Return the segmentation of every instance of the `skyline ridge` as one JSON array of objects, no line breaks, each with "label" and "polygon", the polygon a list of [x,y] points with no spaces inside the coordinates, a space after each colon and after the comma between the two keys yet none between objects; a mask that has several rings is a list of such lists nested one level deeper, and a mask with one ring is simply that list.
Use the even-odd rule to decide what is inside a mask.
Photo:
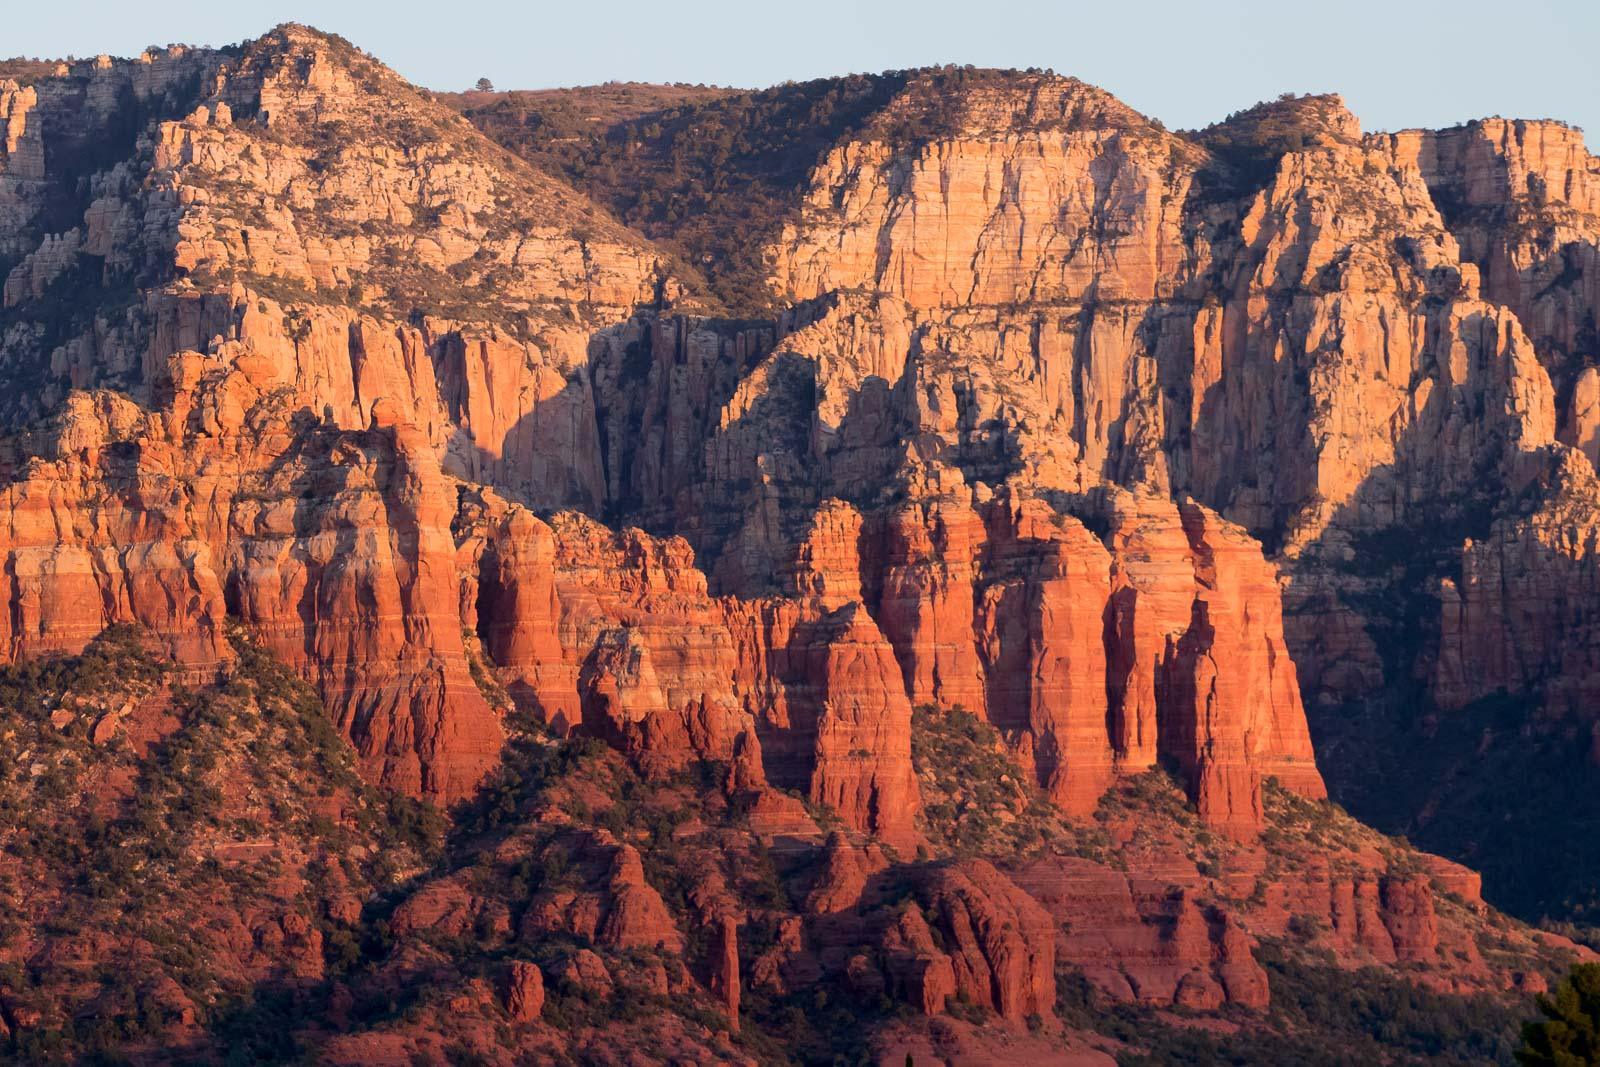
[{"label": "skyline ridge", "polygon": [[[47,57],[69,42],[83,54],[133,55],[153,42],[178,41],[210,46],[248,40],[279,21],[304,21],[357,42],[415,83],[437,91],[461,91],[486,76],[500,88],[534,90],[631,81],[759,88],[832,75],[954,64],[1001,68],[1047,67],[1085,79],[1176,128],[1193,128],[1281,93],[1341,92],[1371,130],[1440,128],[1487,116],[1554,118],[1588,130],[1600,122],[1600,72],[1583,57],[1600,39],[1600,9],[1566,0],[1536,0],[1506,23],[1495,5],[1478,0],[1450,6],[1445,20],[1434,3],[1396,7],[1366,1],[1342,7],[1336,20],[1280,10],[1255,0],[1233,0],[1198,12],[1167,2],[1114,11],[1075,2],[1049,8],[1008,0],[987,6],[982,19],[955,3],[855,5],[827,0],[783,25],[720,1],[679,7],[676,19],[657,19],[646,5],[628,2],[599,11],[574,11],[543,3],[507,11],[492,3],[464,5],[448,22],[427,11],[430,33],[409,35],[411,5],[382,9],[366,0],[317,5],[242,5],[199,11],[160,5],[142,7],[137,18],[104,0],[93,0],[68,12],[31,9],[8,26],[7,53]],[[1482,75],[1486,27],[1495,25],[1495,76]],[[771,35],[782,31],[786,46],[774,50]]]}]

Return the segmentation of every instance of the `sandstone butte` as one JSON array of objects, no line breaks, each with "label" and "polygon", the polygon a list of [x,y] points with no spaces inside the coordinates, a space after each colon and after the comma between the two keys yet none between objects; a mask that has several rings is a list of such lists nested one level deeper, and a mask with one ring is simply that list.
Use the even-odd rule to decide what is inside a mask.
[{"label": "sandstone butte", "polygon": [[[475,798],[528,718],[560,736],[598,737],[652,789],[710,765],[757,840],[799,842],[819,856],[810,886],[758,954],[743,942],[758,917],[740,887],[704,870],[681,898],[666,898],[635,843],[593,826],[565,830],[578,881],[510,913],[462,873],[431,879],[389,919],[400,943],[428,931],[588,945],[557,962],[511,961],[498,987],[463,986],[448,1010],[537,1026],[553,991],[604,1001],[623,988],[708,997],[738,1029],[742,989],[777,995],[825,977],[937,1016],[959,1000],[1026,1034],[1056,1012],[1058,963],[1077,966],[1103,997],[1205,1010],[1270,1003],[1257,941],[1319,922],[1317,942],[1345,963],[1414,964],[1424,985],[1453,992],[1534,988],[1538,966],[1484,959],[1472,934],[1490,914],[1469,871],[1421,853],[1397,867],[1378,836],[1348,823],[1345,845],[1286,856],[1272,816],[1325,798],[1306,713],[1399,684],[1367,616],[1391,574],[1372,566],[1375,539],[1493,513],[1474,535],[1442,546],[1450,571],[1423,592],[1428,640],[1403,667],[1443,709],[1506,690],[1590,728],[1597,661],[1600,403],[1591,337],[1600,288],[1600,164],[1562,124],[1487,120],[1450,130],[1367,135],[1335,96],[1266,103],[1192,137],[1171,133],[1091,86],[1055,75],[906,73],[867,120],[820,152],[762,246],[763,283],[779,310],[763,321],[722,315],[666,247],[340,39],[288,25],[232,51],[178,48],[73,63],[28,84],[0,79],[0,367],[15,386],[1,402],[0,658],[16,663],[79,650],[114,623],[144,627],[196,685],[233,671],[232,619],[312,686],[370,782],[446,807]],[[1079,825],[1166,767],[1199,820],[1139,834],[1135,817],[1105,819],[1120,864],[1066,854],[951,859],[924,804],[912,722],[953,708],[971,713],[1057,820]],[[383,1062],[416,1052],[415,1033],[341,1037],[329,1061]],[[1551,935],[1516,934],[1519,959],[1572,950]],[[1222,875],[1195,865],[1195,834],[1229,857]],[[1299,147],[1273,150],[1262,130],[1288,125]],[[623,964],[642,953],[669,962],[641,977]]]}]

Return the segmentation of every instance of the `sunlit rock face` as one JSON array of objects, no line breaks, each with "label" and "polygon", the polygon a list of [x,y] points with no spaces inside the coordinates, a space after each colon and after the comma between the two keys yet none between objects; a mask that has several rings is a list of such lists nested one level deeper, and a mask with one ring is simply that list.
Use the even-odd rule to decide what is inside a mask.
[{"label": "sunlit rock face", "polygon": [[[1101,1000],[1246,1018],[1272,1003],[1262,938],[1339,967],[1385,966],[1438,992],[1532,991],[1576,946],[1515,927],[1485,905],[1474,873],[1381,836],[1330,807],[1311,730],[1415,703],[1422,723],[1509,699],[1519,730],[1486,733],[1483,754],[1536,737],[1594,746],[1600,386],[1595,338],[1600,167],[1568,126],[1491,120],[1449,130],[1367,135],[1337,97],[1284,98],[1181,136],[1075,79],[1013,72],[918,71],[745,93],[642,86],[573,91],[596,130],[505,122],[486,93],[452,107],[338,38],[290,25],[238,47],[75,62],[0,89],[0,504],[0,660],[13,666],[82,651],[112,625],[135,623],[188,686],[224,693],[241,672],[241,632],[306,683],[374,797],[423,799],[455,818],[449,863],[348,892],[318,885],[317,920],[264,908],[251,936],[330,991],[317,1039],[326,1062],[411,1062],[439,1032],[532,1057],[571,1053],[579,1001],[596,1058],[623,1056],[595,1012],[622,999],[648,1005],[661,1055],[741,1063],[734,1037],[811,988],[897,1013],[873,1038],[895,1053],[993,1037],[951,1021],[976,1012],[1015,1043],[1061,1039],[1057,978],[1072,972]],[[172,686],[97,712],[91,740],[162,734]],[[430,982],[448,989],[370,1030],[371,1006]],[[34,1011],[0,984],[0,1039]],[[362,973],[324,967],[321,937],[362,959]],[[1385,741],[1337,747],[1342,774]],[[284,876],[286,901],[317,872],[309,860]],[[204,1029],[189,992],[175,1026]],[[382,936],[360,924],[382,890]]]}]

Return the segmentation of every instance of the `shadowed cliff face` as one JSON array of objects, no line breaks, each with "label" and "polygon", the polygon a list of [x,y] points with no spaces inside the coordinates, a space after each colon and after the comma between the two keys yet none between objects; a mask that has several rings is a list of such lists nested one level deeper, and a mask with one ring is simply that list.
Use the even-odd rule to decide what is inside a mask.
[{"label": "shadowed cliff face", "polygon": [[[1410,965],[1434,991],[1514,995],[1577,949],[1491,913],[1469,871],[1386,840],[1329,807],[1311,727],[1339,738],[1337,782],[1392,733],[1347,728],[1415,701],[1442,715],[1503,692],[1538,735],[1589,744],[1595,395],[1582,321],[1592,315],[1593,161],[1564,127],[1516,123],[1367,137],[1335,96],[1267,103],[1193,136],[1172,133],[1083,82],[1037,73],[922,70],[739,93],[667,94],[580,137],[558,122],[512,125],[490,98],[455,101],[522,160],[343,40],[289,25],[231,51],[182,50],[74,64],[27,85],[0,81],[0,366],[18,385],[1,398],[0,657],[14,665],[81,650],[110,625],[140,626],[195,686],[224,686],[243,669],[229,619],[311,686],[367,782],[453,810],[447,858],[372,905],[353,958],[273,990],[306,1001],[292,1031],[332,1062],[405,1061],[431,1032],[501,1058],[556,1046],[622,1056],[627,1035],[596,1007],[643,996],[657,1040],[691,1058],[755,1058],[787,1016],[809,1020],[797,1043],[996,1040],[925,1022],[954,1008],[1011,1036],[1100,1054],[1056,1016],[1078,971],[1102,1003],[1276,1011],[1259,957]],[[0,981],[0,1040],[33,1019]],[[432,989],[408,1011],[376,1008],[399,989]],[[795,999],[816,982],[837,1004]]]},{"label": "shadowed cliff face", "polygon": [[[1580,619],[1593,500],[1566,444],[1593,462],[1592,290],[1583,265],[1593,249],[1593,159],[1559,122],[1479,123],[1453,130],[1366,136],[1335,96],[1266,103],[1189,138],[1170,134],[1085,85],[1041,75],[914,76],[881,113],[826,149],[767,249],[769,286],[792,302],[774,349],[738,387],[690,385],[666,366],[648,375],[636,424],[649,433],[689,415],[713,440],[702,458],[681,453],[669,468],[629,459],[626,497],[647,526],[689,536],[720,589],[771,588],[821,500],[841,497],[866,513],[960,485],[981,497],[1004,483],[1076,501],[1106,482],[1193,497],[1256,535],[1287,573],[1287,642],[1323,731],[1340,739],[1338,777],[1385,825],[1429,836],[1431,802],[1401,809],[1355,786],[1386,746],[1346,723],[1380,715],[1401,726],[1505,692],[1541,734],[1582,750],[1591,724],[1574,699],[1594,637]],[[1491,885],[1535,911],[1559,909],[1580,884],[1529,886],[1523,864],[1507,864]],[[1458,830],[1436,839],[1485,863],[1484,850]],[[1565,816],[1540,808],[1526,825]]]}]

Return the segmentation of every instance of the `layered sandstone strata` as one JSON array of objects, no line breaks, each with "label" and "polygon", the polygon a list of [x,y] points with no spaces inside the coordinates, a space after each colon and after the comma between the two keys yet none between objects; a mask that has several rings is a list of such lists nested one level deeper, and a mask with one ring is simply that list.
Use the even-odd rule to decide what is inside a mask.
[{"label": "layered sandstone strata", "polygon": [[[449,801],[469,794],[496,759],[502,734],[496,716],[469,677],[462,639],[450,527],[455,503],[434,456],[413,426],[397,423],[380,403],[369,431],[351,434],[298,419],[262,398],[263,384],[246,370],[216,363],[207,387],[154,415],[113,394],[75,395],[53,427],[31,443],[36,454],[7,490],[6,650],[12,660],[58,650],[75,651],[107,625],[132,621],[155,631],[178,659],[203,676],[229,654],[221,636],[223,619],[231,613],[258,633],[270,648],[311,677],[375,778],[411,792]],[[173,359],[171,374],[178,388],[195,389],[205,373],[204,359],[192,352]]]},{"label": "layered sandstone strata", "polygon": [[[1358,832],[1325,805],[1300,693],[1357,698],[1397,683],[1365,611],[1404,577],[1373,555],[1375,538],[1495,507],[1487,535],[1449,548],[1437,640],[1414,672],[1446,709],[1501,691],[1543,694],[1551,712],[1584,715],[1592,699],[1597,382],[1585,352],[1594,164],[1570,130],[1538,123],[1366,138],[1336,97],[1265,104],[1193,138],[1173,134],[1084,84],[1047,75],[905,76],[906,91],[819,154],[764,254],[781,312],[757,322],[694,315],[691,277],[568,185],[497,150],[452,113],[346,43],[292,25],[227,53],[183,50],[77,65],[33,88],[0,82],[0,364],[20,385],[0,401],[10,434],[0,449],[0,648],[8,662],[81,648],[110,623],[139,622],[200,682],[227,664],[229,615],[311,682],[372,780],[447,805],[495,787],[476,863],[415,878],[387,921],[397,947],[372,979],[379,997],[436,973],[456,984],[417,1015],[442,1032],[464,1019],[508,1021],[543,1036],[547,986],[589,1005],[706,997],[737,1031],[747,990],[784,997],[825,977],[868,1004],[886,996],[936,1018],[965,1000],[1017,1029],[1052,1027],[1057,962],[1081,969],[1100,996],[1204,1011],[1268,1003],[1255,938],[1291,939],[1347,965],[1400,963],[1441,989],[1500,989],[1514,980],[1478,943],[1537,958],[1525,933],[1490,934],[1470,875]],[[927,708],[971,711],[1024,804],[1056,833],[1028,857],[956,858],[930,828],[912,733]],[[560,742],[525,731],[521,715],[607,743],[547,780],[537,759],[492,780],[508,735],[541,751]],[[289,916],[258,925],[264,942],[314,978],[318,927]],[[393,1033],[335,1043],[330,1061],[418,1052]],[[721,1036],[682,1032],[687,1058],[734,1058]],[[826,852],[783,878],[764,849],[817,847]],[[498,956],[487,971],[450,956],[465,942]],[[122,712],[97,718],[95,743],[115,737]]]},{"label": "layered sandstone strata", "polygon": [[[1077,520],[1033,499],[974,508],[949,498],[892,514],[875,527],[839,500],[824,505],[791,570],[799,597],[712,598],[683,541],[657,541],[633,530],[619,537],[588,521],[564,514],[549,524],[492,500],[477,516],[483,532],[477,548],[475,623],[515,696],[561,729],[581,725],[631,753],[642,766],[676,768],[695,758],[730,759],[753,728],[771,779],[836,808],[856,826],[906,844],[918,804],[909,766],[912,705],[963,706],[997,725],[1027,761],[1041,788],[1068,812],[1088,813],[1117,774],[1142,772],[1164,755],[1178,762],[1205,817],[1245,832],[1259,821],[1260,782],[1271,775],[1312,796],[1322,793],[1275,602],[1275,574],[1244,534],[1201,508],[1144,496],[1119,498],[1109,550]],[[938,542],[907,543],[931,519]]]},{"label": "layered sandstone strata", "polygon": [[[655,250],[560,183],[494,150],[463,122],[345,43],[287,26],[234,55],[183,52],[84,78],[128,79],[161,110],[125,158],[90,175],[77,229],[43,236],[25,213],[8,220],[7,238],[26,247],[4,290],[20,314],[84,270],[147,289],[130,307],[77,321],[46,350],[30,327],[8,335],[6,358],[42,381],[13,415],[67,405],[58,445],[25,441],[16,485],[12,655],[78,646],[106,621],[142,619],[197,665],[216,658],[217,619],[238,613],[316,681],[373,770],[389,782],[447,800],[465,795],[494,760],[499,718],[472,680],[461,630],[475,631],[514,699],[557,727],[601,735],[655,775],[707,759],[733,763],[760,804],[774,782],[905,848],[918,843],[909,720],[915,705],[964,706],[997,727],[1039,787],[1066,812],[1087,814],[1116,779],[1170,759],[1205,819],[1244,836],[1260,823],[1264,779],[1320,795],[1273,570],[1251,533],[1285,549],[1301,606],[1321,581],[1334,604],[1350,591],[1333,569],[1355,536],[1424,514],[1427,502],[1472,492],[1484,472],[1526,486],[1557,436],[1556,391],[1512,308],[1479,299],[1481,256],[1465,254],[1434,199],[1471,151],[1368,138],[1335,98],[1293,101],[1243,114],[1199,140],[1177,137],[1082,83],[1029,74],[958,90],[921,81],[816,164],[796,216],[771,247],[774,289],[794,305],[771,324],[712,322],[659,307],[682,291]],[[1292,632],[1313,678],[1371,681],[1371,650],[1354,630],[1310,635]],[[8,95],[8,161],[65,106],[62,87]],[[1294,122],[1305,136],[1256,175],[1227,152],[1268,122]],[[1583,175],[1586,165],[1567,144],[1518,157],[1512,172]],[[177,107],[164,62],[201,72],[200,96]],[[116,385],[142,404],[70,391]],[[107,516],[67,537],[66,512]],[[929,92],[955,94],[932,122]]]}]

